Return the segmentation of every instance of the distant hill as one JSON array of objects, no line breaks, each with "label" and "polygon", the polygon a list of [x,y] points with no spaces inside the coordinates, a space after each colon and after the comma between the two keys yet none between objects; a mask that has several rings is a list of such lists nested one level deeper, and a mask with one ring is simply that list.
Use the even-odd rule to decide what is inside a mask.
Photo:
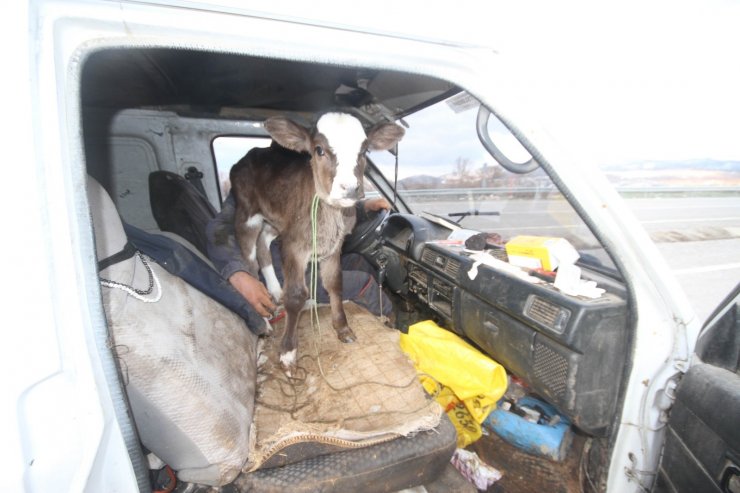
[{"label": "distant hill", "polygon": [[609,166],[602,168],[610,180],[618,186],[740,186],[740,161],[706,160],[686,160],[682,161],[650,161],[630,163]]},{"label": "distant hill", "polygon": [[[706,160],[658,161],[646,161],[609,165],[601,168],[616,187],[684,186],[721,186],[740,187],[740,161],[726,160]],[[416,175],[399,180],[399,189],[411,190],[416,189],[485,187],[522,187],[542,186],[549,180],[541,168],[527,174],[519,175],[506,172],[498,165],[483,167],[465,169],[463,175],[455,171],[438,176],[424,175]]]},{"label": "distant hill", "polygon": [[416,175],[399,180],[399,189],[406,189],[410,190],[419,189],[430,189],[437,188],[443,183],[443,178],[427,175]]},{"label": "distant hill", "polygon": [[660,170],[664,171],[671,170],[711,170],[729,172],[736,172],[740,173],[740,161],[726,160],[697,159],[693,160],[671,161],[660,161],[652,160],[628,163],[621,163],[602,167],[604,171],[654,170]]}]

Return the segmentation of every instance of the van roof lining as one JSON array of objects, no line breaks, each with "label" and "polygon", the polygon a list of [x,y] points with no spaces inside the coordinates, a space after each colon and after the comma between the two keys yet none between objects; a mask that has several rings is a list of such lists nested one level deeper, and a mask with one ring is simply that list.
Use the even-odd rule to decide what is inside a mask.
[{"label": "van roof lining", "polygon": [[369,124],[384,119],[397,119],[461,91],[451,83],[431,77],[394,71],[272,59],[234,54],[178,49],[150,48],[104,49],[91,55],[85,63],[82,76],[82,104],[87,107],[120,108],[154,108],[171,110],[183,114],[216,117],[245,117],[280,112],[315,114],[330,110],[350,111],[364,117]]}]

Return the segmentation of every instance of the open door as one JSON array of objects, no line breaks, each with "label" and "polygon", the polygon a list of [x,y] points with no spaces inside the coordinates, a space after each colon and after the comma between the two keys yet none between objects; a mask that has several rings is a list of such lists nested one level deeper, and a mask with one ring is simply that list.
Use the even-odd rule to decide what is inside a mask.
[{"label": "open door", "polygon": [[697,341],[695,362],[678,385],[676,400],[669,419],[664,450],[654,491],[661,492],[740,492],[740,283],[707,321]]}]

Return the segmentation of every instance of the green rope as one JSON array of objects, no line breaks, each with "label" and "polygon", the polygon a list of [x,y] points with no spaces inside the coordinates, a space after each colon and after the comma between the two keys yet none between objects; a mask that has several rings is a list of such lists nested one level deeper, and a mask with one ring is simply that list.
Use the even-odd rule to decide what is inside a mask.
[{"label": "green rope", "polygon": [[[317,250],[318,218],[319,199],[318,195],[314,195],[311,206],[311,211],[310,216],[311,220],[312,254],[310,263],[311,267],[309,292],[311,297],[314,301],[314,305],[311,310],[311,324],[312,328],[319,336],[314,338],[314,348],[316,361],[319,371],[329,388],[337,392],[347,390],[361,384],[372,384],[381,385],[386,387],[403,389],[413,384],[419,378],[415,375],[410,382],[402,385],[398,385],[369,381],[351,385],[344,388],[337,388],[330,383],[323,369],[318,343],[321,335],[320,321],[318,309],[317,291],[318,275],[318,254]],[[350,417],[344,419],[358,419],[358,417]],[[404,412],[403,414],[411,414],[417,410],[408,413]]]},{"label": "green rope", "polygon": [[319,322],[317,293],[318,275],[318,255],[317,248],[318,220],[319,196],[315,194],[312,201],[311,208],[311,218],[312,252],[311,261],[310,288],[310,296],[314,303],[312,310],[312,326],[314,323],[316,327],[320,329]]},{"label": "green rope", "polygon": [[329,383],[322,366],[318,344],[321,334],[320,320],[318,306],[318,259],[317,237],[318,235],[318,220],[319,196],[315,194],[312,201],[311,208],[311,220],[312,252],[311,263],[310,288],[310,295],[314,302],[311,312],[311,322],[312,330],[317,334],[314,338],[314,349],[318,368],[320,373],[326,382]]}]

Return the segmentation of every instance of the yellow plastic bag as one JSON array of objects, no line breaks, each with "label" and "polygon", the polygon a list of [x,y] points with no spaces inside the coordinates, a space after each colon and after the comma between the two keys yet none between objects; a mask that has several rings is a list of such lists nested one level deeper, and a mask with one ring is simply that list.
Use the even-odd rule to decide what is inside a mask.
[{"label": "yellow plastic bag", "polygon": [[440,384],[449,387],[458,399],[463,402],[470,414],[477,423],[482,423],[505,392],[507,384],[505,369],[500,365],[451,332],[441,328],[432,321],[423,321],[410,326],[407,334],[401,334],[400,341],[401,348],[410,356],[418,372],[422,374],[422,381],[429,393],[435,392],[434,383],[424,379],[423,375],[427,375]]},{"label": "yellow plastic bag", "polygon": [[463,448],[479,439],[482,435],[481,424],[474,419],[464,404],[458,399],[450,388],[445,386],[440,386],[431,379],[422,377],[427,383],[423,382],[425,389],[431,394],[436,394],[435,400],[441,404],[450,420],[456,429],[457,433],[457,448]]}]

